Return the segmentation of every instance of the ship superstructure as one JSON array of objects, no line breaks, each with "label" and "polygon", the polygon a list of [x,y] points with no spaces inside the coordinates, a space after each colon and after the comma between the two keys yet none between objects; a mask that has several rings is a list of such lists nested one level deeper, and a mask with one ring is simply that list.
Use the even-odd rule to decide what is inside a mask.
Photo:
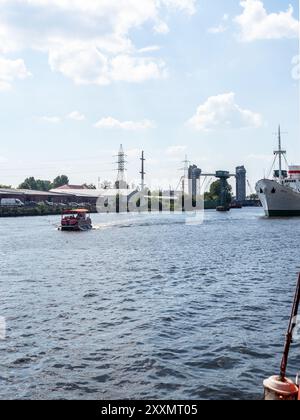
[{"label": "ship superstructure", "polygon": [[281,131],[279,126],[278,135],[278,150],[274,151],[275,159],[275,163],[278,159],[279,165],[279,169],[275,170],[273,179],[263,179],[258,182],[256,186],[256,191],[264,208],[266,215],[270,217],[300,216],[300,165],[288,166],[288,170],[283,169],[283,158],[286,162],[286,151],[282,149]]}]

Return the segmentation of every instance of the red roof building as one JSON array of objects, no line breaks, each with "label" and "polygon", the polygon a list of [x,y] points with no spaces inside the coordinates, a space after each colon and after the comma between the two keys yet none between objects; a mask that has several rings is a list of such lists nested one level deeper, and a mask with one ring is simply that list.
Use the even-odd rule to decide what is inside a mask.
[{"label": "red roof building", "polygon": [[56,188],[56,190],[84,190],[89,189],[84,185],[70,185],[69,184]]}]

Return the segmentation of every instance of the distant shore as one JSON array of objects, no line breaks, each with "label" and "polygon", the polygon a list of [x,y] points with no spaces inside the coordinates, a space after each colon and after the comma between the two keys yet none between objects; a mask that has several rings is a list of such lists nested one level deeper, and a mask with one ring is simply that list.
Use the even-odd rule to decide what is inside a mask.
[{"label": "distant shore", "polygon": [[[43,206],[31,207],[0,207],[0,218],[8,218],[25,217],[44,216],[61,215],[64,210],[65,210],[69,207],[63,208],[59,206],[55,206],[51,207],[52,206],[41,205]],[[217,202],[207,201],[209,202],[205,202],[205,210],[216,210]],[[90,206],[85,206],[91,214],[99,213],[95,205],[88,205]]]},{"label": "distant shore", "polygon": [[[8,218],[25,217],[44,216],[61,215],[63,211],[68,208],[54,207],[43,206],[41,207],[0,207],[0,218]],[[205,204],[205,210],[215,210],[217,205],[212,205],[212,203],[208,203],[208,205]],[[94,205],[87,207],[91,214],[99,213]]]},{"label": "distant shore", "polygon": [[[25,217],[42,216],[61,215],[64,209],[57,207],[53,208],[49,207],[13,207],[0,207],[0,218],[19,217]],[[90,212],[93,213],[97,213],[96,208],[89,208]]]}]

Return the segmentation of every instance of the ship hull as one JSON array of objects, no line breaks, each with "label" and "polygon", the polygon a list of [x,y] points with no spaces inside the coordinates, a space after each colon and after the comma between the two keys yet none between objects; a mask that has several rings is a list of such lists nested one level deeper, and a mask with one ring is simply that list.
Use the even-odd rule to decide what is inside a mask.
[{"label": "ship hull", "polygon": [[278,182],[270,180],[262,180],[257,183],[256,187],[256,191],[262,204],[265,211],[266,216],[271,217],[300,217],[300,193],[292,190],[291,188],[280,184]]},{"label": "ship hull", "polygon": [[69,232],[76,232],[87,231],[92,229],[92,226],[90,225],[86,225],[82,226],[63,226],[59,229],[62,231]]}]

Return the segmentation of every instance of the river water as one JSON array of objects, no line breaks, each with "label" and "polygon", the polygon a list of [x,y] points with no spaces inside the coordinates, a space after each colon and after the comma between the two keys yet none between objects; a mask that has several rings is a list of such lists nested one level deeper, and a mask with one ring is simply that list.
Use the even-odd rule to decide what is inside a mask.
[{"label": "river water", "polygon": [[[187,225],[182,215],[156,215],[131,218],[126,215],[93,215],[94,231],[79,233],[64,233],[57,230],[58,217],[0,219],[0,316],[6,319],[6,339],[0,341],[0,399],[7,399],[222,399],[262,399],[262,380],[278,372],[297,276],[300,269],[299,249],[300,219],[265,219],[262,209],[233,210],[228,214],[206,211],[204,224]],[[293,377],[300,366],[299,342],[294,344],[288,373]]]}]

